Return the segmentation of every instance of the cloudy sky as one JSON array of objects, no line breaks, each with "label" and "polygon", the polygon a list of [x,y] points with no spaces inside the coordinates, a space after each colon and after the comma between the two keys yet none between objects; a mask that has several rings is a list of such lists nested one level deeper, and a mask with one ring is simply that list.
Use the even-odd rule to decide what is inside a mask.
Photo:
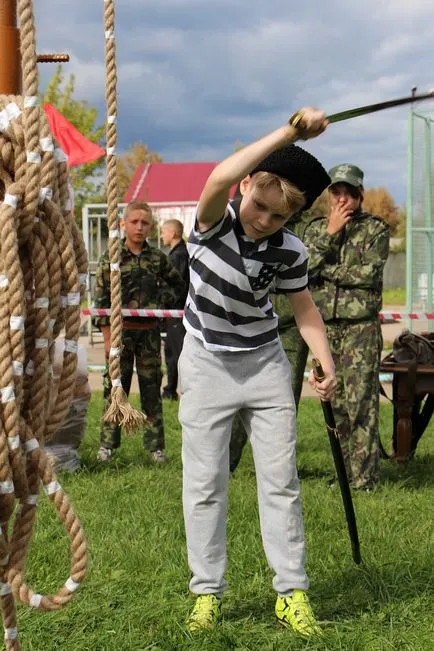
[{"label": "cloudy sky", "polygon": [[[116,0],[116,33],[118,76],[118,141],[121,152],[140,139],[167,161],[218,161],[232,151],[236,142],[246,143],[283,124],[293,112],[302,106],[316,105],[328,113],[410,94],[413,85],[422,93],[434,87],[434,2],[430,0],[366,0],[352,3],[345,0],[321,0],[298,2],[281,0]],[[365,170],[366,187],[385,185],[400,204],[405,201],[408,108],[403,107],[333,125],[320,138],[305,145],[328,167],[343,162],[355,162]],[[105,115],[105,92],[103,0],[38,0],[34,2],[37,27],[38,52],[67,51],[72,59],[64,70],[76,74],[76,97],[98,107],[102,121]],[[41,90],[53,72],[52,66],[40,66]],[[423,111],[434,110],[434,99],[419,105]]]}]

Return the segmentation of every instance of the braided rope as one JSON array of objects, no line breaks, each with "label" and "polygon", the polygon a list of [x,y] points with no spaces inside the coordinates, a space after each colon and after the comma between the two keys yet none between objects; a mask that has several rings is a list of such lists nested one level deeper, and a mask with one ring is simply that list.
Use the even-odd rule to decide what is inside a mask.
[{"label": "braided rope", "polygon": [[[0,95],[0,451],[0,604],[5,632],[5,644],[8,651],[19,649],[15,602],[16,597],[29,606],[43,610],[55,610],[68,603],[84,578],[87,562],[87,548],[81,525],[55,475],[42,445],[58,428],[67,412],[74,390],[77,367],[77,353],[80,322],[80,297],[84,295],[87,258],[83,240],[71,215],[66,158],[53,139],[44,113],[37,101],[38,79],[32,0],[18,0],[23,78],[23,97]],[[34,524],[41,483],[71,539],[71,564],[69,577],[55,594],[41,595],[32,590],[25,582],[25,566]],[[65,340],[63,365],[57,397],[52,401],[52,363],[55,339],[64,331]]]},{"label": "braided rope", "polygon": [[109,357],[109,371],[112,385],[111,396],[111,403],[104,416],[104,420],[124,427],[128,433],[138,429],[145,419],[142,413],[131,406],[123,389],[121,382],[120,352],[122,344],[122,307],[120,261],[120,244],[118,218],[118,195],[116,151],[117,130],[116,126],[117,110],[117,93],[116,88],[117,82],[115,36],[115,5],[114,0],[104,0],[105,56],[106,63],[107,153],[106,161],[107,169],[107,209],[108,229],[113,236],[109,238],[111,305],[110,327],[111,347],[117,353]]}]

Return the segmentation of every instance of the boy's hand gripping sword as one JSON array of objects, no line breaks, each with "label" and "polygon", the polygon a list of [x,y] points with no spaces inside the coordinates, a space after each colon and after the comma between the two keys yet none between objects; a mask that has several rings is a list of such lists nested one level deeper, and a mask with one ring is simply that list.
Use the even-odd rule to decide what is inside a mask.
[{"label": "boy's hand gripping sword", "polygon": [[[359,540],[355,515],[350,488],[346,471],[332,407],[330,401],[321,400],[321,404],[333,457],[345,512],[352,549],[353,560],[357,564],[361,563],[361,557]],[[314,376],[317,382],[321,382],[325,377],[320,361],[316,358],[312,359]]]}]

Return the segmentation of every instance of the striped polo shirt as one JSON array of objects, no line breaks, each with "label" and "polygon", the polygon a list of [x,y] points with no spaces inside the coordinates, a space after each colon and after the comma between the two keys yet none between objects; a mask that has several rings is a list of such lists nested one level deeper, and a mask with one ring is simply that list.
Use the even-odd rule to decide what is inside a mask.
[{"label": "striped polo shirt", "polygon": [[308,258],[306,248],[298,238],[284,227],[267,239],[259,242],[246,236],[239,220],[240,199],[227,205],[225,216],[205,232],[198,232],[196,223],[189,239],[188,248],[190,259],[190,286],[185,308],[184,323],[187,332],[200,339],[206,349],[213,351],[239,351],[256,349],[277,339],[278,318],[269,299],[269,290],[273,285],[273,291],[282,292],[301,291],[307,287],[307,268]]}]

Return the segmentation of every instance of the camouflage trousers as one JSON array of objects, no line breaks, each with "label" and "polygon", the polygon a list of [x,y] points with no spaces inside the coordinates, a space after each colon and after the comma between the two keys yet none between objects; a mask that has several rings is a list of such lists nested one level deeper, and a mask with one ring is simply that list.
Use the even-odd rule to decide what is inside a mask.
[{"label": "camouflage trousers", "polygon": [[379,481],[379,368],[383,342],[380,321],[359,323],[326,325],[327,334],[336,369],[337,389],[332,404],[348,476],[351,485],[355,488],[369,487]]},{"label": "camouflage trousers", "polygon": [[[135,362],[137,372],[140,395],[141,408],[147,417],[144,434],[144,447],[150,451],[164,450],[164,431],[161,395],[161,382],[162,378],[161,363],[161,341],[159,328],[148,330],[124,330],[122,340],[123,347],[121,354],[121,380],[124,391],[129,394]],[[120,447],[122,428],[103,422],[100,434],[101,445],[112,449]],[[106,366],[103,385],[104,401],[104,414],[110,404],[111,384],[107,366]]]},{"label": "camouflage trousers", "polygon": [[[292,370],[291,378],[295,403],[297,409],[300,399],[302,390],[304,374],[308,355],[308,347],[301,336],[295,324],[279,333],[280,338]],[[230,471],[233,472],[239,464],[243,449],[247,441],[247,435],[240,416],[237,414],[234,419],[232,427],[230,443]]]}]

